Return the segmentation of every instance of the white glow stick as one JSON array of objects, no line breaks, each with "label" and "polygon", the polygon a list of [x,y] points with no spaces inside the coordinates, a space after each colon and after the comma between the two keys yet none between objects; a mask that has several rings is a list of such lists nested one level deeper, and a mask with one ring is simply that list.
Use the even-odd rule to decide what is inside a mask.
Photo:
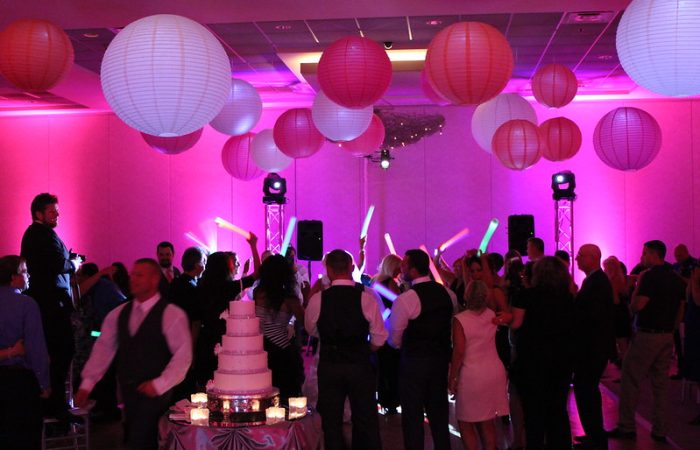
[{"label": "white glow stick", "polygon": [[419,248],[425,252],[428,255],[429,263],[430,270],[436,282],[440,283],[438,284],[444,285],[444,283],[434,263],[430,257],[430,254],[427,249],[425,245],[421,245]]},{"label": "white glow stick", "polygon": [[392,255],[397,255],[393,242],[389,233],[385,233],[384,236],[385,241],[387,246],[389,250]]},{"label": "white glow stick", "polygon": [[219,227],[230,230],[242,236],[246,239],[250,239],[250,233],[247,231],[219,217],[215,217],[215,221]]},{"label": "white glow stick", "polygon": [[199,239],[191,232],[185,232],[185,237],[191,240],[197,244],[197,245],[205,250],[209,253],[211,253],[211,249]]},{"label": "white glow stick", "polygon": [[360,236],[360,238],[366,237],[373,213],[374,209],[375,209],[374,205],[370,205],[363,223],[362,230]]},{"label": "white glow stick", "polygon": [[285,256],[288,248],[291,242],[292,236],[295,226],[297,220],[296,217],[292,216],[289,221],[288,225],[280,252],[281,256]]},{"label": "white glow stick", "polygon": [[447,248],[451,246],[465,237],[469,235],[470,231],[468,228],[465,228],[459,232],[455,235],[450,238],[442,244],[438,248],[440,252],[444,252]]},{"label": "white glow stick", "polygon": [[389,308],[385,309],[383,313],[382,314],[382,318],[385,322],[391,313],[391,309],[387,309]]},{"label": "white glow stick", "polygon": [[491,220],[487,230],[480,244],[479,250],[482,255],[486,250],[489,243],[499,224],[499,220],[495,218]]},{"label": "white glow stick", "polygon": [[394,302],[398,296],[398,295],[380,283],[373,283],[370,287],[376,291],[381,295],[389,300],[389,301]]}]

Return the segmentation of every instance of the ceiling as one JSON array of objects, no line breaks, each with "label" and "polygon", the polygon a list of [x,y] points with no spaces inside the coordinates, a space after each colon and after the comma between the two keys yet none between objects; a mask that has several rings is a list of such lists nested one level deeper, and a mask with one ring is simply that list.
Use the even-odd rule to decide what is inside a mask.
[{"label": "ceiling", "polygon": [[[26,109],[62,108],[71,111],[110,110],[101,93],[99,81],[100,64],[106,47],[123,26],[141,17],[159,13],[181,14],[203,23],[218,37],[229,55],[233,76],[250,81],[258,88],[267,106],[286,106],[309,105],[318,86],[313,64],[301,66],[299,62],[317,59],[321,51],[332,42],[347,35],[362,35],[379,42],[391,42],[392,50],[424,49],[439,30],[458,21],[481,21],[495,26],[507,37],[513,49],[515,64],[513,77],[506,90],[530,96],[529,80],[540,65],[554,62],[564,64],[573,69],[580,82],[579,94],[617,96],[647,95],[626,76],[619,63],[615,48],[615,33],[622,11],[630,0],[584,1],[492,1],[488,4],[474,1],[420,0],[356,0],[349,2],[322,0],[289,1],[285,0],[228,1],[222,0],[144,0],[140,2],[125,2],[117,0],[12,1],[0,0],[0,6],[5,13],[0,20],[0,27],[22,17],[42,18],[53,21],[67,32],[75,48],[75,65],[66,79],[48,93],[28,95],[13,88],[0,77],[0,114]],[[395,62],[393,82],[380,105],[413,105],[430,103],[420,89],[421,60],[410,64]]]}]

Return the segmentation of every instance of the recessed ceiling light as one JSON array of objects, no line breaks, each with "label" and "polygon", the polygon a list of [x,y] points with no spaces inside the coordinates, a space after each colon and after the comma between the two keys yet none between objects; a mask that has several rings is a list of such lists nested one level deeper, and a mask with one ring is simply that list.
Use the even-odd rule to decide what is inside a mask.
[{"label": "recessed ceiling light", "polygon": [[99,37],[99,35],[98,33],[90,32],[87,32],[82,34],[82,36],[86,38],[95,38]]},{"label": "recessed ceiling light", "polygon": [[434,19],[426,21],[426,24],[432,26],[437,26],[442,24],[442,20],[437,19]]},{"label": "recessed ceiling light", "polygon": [[279,24],[274,27],[277,30],[283,31],[287,31],[292,29],[292,26],[288,24]]}]

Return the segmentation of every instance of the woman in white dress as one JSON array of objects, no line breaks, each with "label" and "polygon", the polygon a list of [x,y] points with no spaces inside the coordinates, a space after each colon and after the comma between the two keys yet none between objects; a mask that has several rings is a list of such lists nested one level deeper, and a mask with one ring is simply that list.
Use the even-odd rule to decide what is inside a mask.
[{"label": "woman in white dress", "polygon": [[478,449],[480,437],[484,450],[492,450],[496,448],[496,433],[493,419],[499,416],[509,415],[506,372],[496,350],[495,338],[497,326],[494,322],[496,315],[488,306],[489,289],[483,281],[474,280],[470,282],[465,291],[466,310],[456,315],[453,321],[453,352],[449,378],[450,391],[456,394],[456,414],[463,442],[467,450]]}]

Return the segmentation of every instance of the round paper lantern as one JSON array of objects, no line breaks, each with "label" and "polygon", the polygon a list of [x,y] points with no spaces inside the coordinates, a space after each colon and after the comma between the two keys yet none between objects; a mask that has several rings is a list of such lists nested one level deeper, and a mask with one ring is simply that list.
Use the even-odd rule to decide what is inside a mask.
[{"label": "round paper lantern", "polygon": [[251,157],[251,143],[255,135],[251,132],[246,134],[229,138],[223,146],[221,156],[223,165],[226,171],[233,177],[245,181],[251,180],[262,176],[265,172],[254,163]]},{"label": "round paper lantern", "polygon": [[53,87],[66,75],[73,65],[74,57],[74,50],[69,38],[64,31],[55,25],[45,20],[26,19],[16,21],[12,23],[0,33],[0,73],[15,86],[21,90],[38,92],[45,91]]},{"label": "round paper lantern", "polygon": [[559,108],[565,106],[573,100],[577,92],[578,86],[578,82],[572,71],[566,66],[559,64],[549,64],[540,68],[535,74],[532,79],[532,91],[535,98],[540,104],[555,108]]},{"label": "round paper lantern", "polygon": [[384,49],[377,43],[367,38],[355,36],[350,36],[337,40],[325,49],[319,61],[317,71],[318,81],[324,93],[336,104],[349,108],[363,108],[373,105],[383,96],[391,81],[392,71],[391,63]]},{"label": "round paper lantern", "polygon": [[312,108],[312,115],[313,121],[319,131],[330,140],[335,141],[348,141],[359,137],[368,127],[372,119],[373,113],[373,107],[369,106],[361,109],[352,109],[343,107],[334,103],[322,91],[317,93]]},{"label": "round paper lantern", "polygon": [[688,96],[700,93],[700,54],[695,47],[700,40],[700,2],[679,0],[634,0],[628,6],[622,16],[617,29],[616,46],[620,62],[626,73],[638,84],[656,93],[671,96]]},{"label": "round paper lantern", "polygon": [[630,107],[621,107],[614,110],[605,115],[598,123],[594,132],[593,141],[595,150],[599,158],[606,164],[615,169],[626,171],[635,171],[643,168],[650,164],[659,152],[661,145],[661,130],[655,119],[649,114],[641,109]]},{"label": "round paper lantern", "polygon": [[374,113],[371,122],[367,130],[360,136],[353,140],[339,143],[339,147],[355,156],[360,157],[370,155],[378,150],[385,138],[385,127],[380,117],[375,114]]},{"label": "round paper lantern", "polygon": [[235,136],[244,134],[250,131],[257,123],[261,116],[263,107],[261,98],[258,92],[251,84],[244,80],[235,78],[231,80],[231,86],[228,98],[224,106],[216,116],[210,123],[213,128],[222,133]]},{"label": "round paper lantern", "polygon": [[267,172],[280,172],[290,165],[293,159],[284,154],[280,150],[275,144],[272,129],[265,129],[253,137],[251,145],[252,158],[258,167]]},{"label": "round paper lantern", "polygon": [[542,123],[539,127],[540,132],[542,156],[546,159],[552,161],[563,161],[572,157],[579,151],[582,140],[581,132],[578,126],[572,120],[562,117],[556,117],[548,120]]},{"label": "round paper lantern", "polygon": [[311,109],[307,108],[295,108],[287,111],[278,118],[273,129],[273,133],[274,141],[278,148],[286,155],[293,158],[305,158],[311,156],[320,150],[325,141],[325,137],[319,132],[313,122]]},{"label": "round paper lantern", "polygon": [[503,165],[509,169],[518,170],[523,170],[528,168],[535,164],[541,158],[541,146],[538,128],[536,125],[526,120],[516,119],[507,122],[500,126],[494,135],[492,145],[495,154]]},{"label": "round paper lantern", "polygon": [[128,125],[145,133],[156,136],[180,136],[193,132],[210,122],[221,110],[229,94],[231,83],[229,59],[220,43],[205,27],[185,17],[164,14],[146,17],[131,23],[116,35],[106,50],[101,67],[101,82],[105,97],[115,113]]},{"label": "round paper lantern", "polygon": [[427,49],[425,69],[432,87],[439,93],[454,104],[480,104],[494,97],[504,89],[511,76],[513,67],[513,57],[511,48],[505,37],[495,27],[479,22],[460,22],[449,26],[439,32],[433,39]]},{"label": "round paper lantern", "polygon": [[148,145],[152,148],[160,153],[168,155],[172,155],[181,153],[193,147],[199,140],[202,134],[202,128],[194,132],[183,136],[171,137],[166,137],[152,136],[141,132],[141,134]]},{"label": "round paper lantern", "polygon": [[450,104],[449,100],[448,100],[443,97],[431,86],[424,69],[420,75],[420,80],[421,88],[425,96],[429,99],[431,103],[442,106],[448,105]]},{"label": "round paper lantern", "polygon": [[511,93],[499,95],[493,99],[481,104],[476,108],[472,117],[471,127],[473,136],[480,147],[489,153],[492,153],[492,142],[493,136],[497,129],[504,123],[510,120],[517,119],[525,119],[537,125],[537,118],[535,110],[524,98],[517,94]]}]

